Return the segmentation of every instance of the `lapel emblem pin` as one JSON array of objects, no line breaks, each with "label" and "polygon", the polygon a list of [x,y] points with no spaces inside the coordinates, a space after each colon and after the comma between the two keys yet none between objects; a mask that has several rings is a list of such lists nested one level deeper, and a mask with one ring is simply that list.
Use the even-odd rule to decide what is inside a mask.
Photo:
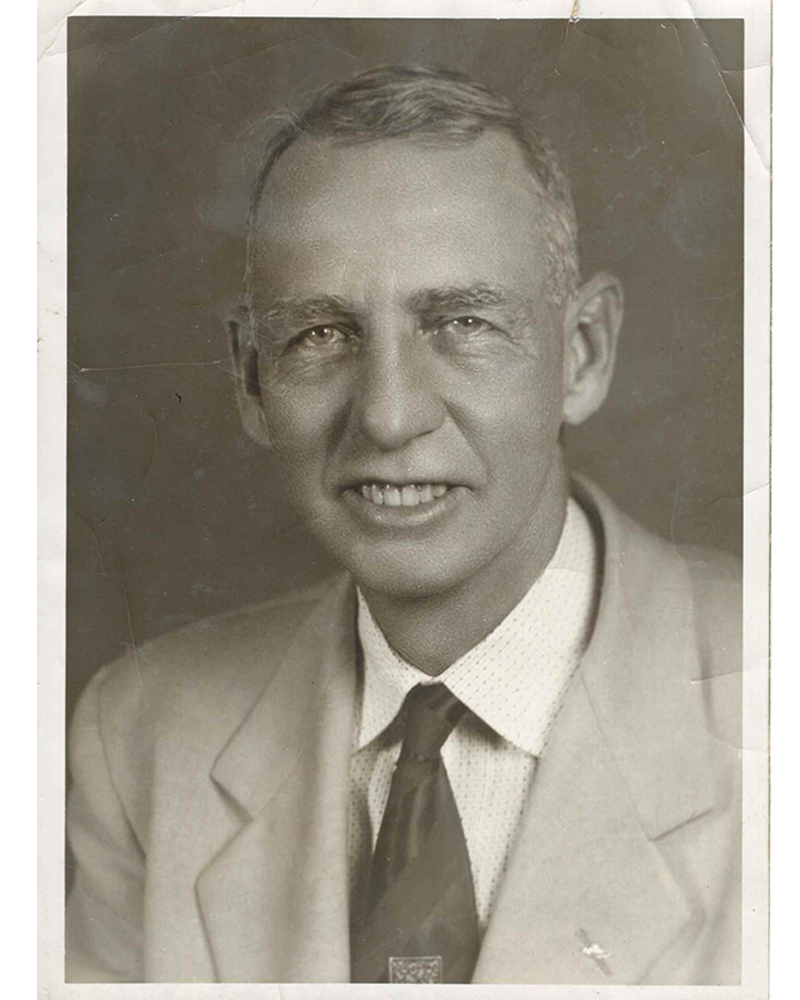
[{"label": "lapel emblem pin", "polygon": [[582,943],[581,951],[583,955],[594,961],[606,976],[612,976],[612,971],[605,959],[610,958],[610,953],[603,948],[598,944],[591,941],[585,930],[581,929],[578,932],[578,936]]}]

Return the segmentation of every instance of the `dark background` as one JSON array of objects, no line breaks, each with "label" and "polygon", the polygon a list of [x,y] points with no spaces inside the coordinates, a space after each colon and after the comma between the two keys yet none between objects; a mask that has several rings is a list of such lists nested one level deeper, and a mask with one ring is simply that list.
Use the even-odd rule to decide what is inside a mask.
[{"label": "dark background", "polygon": [[706,544],[738,553],[741,548],[742,371],[742,23],[738,21],[545,21],[74,17],[69,20],[68,99],[68,465],[67,696],[69,711],[86,680],[103,663],[185,623],[310,583],[333,568],[279,494],[271,458],[243,436],[236,413],[222,317],[239,295],[244,256],[243,220],[268,118],[302,102],[318,87],[375,63],[411,61],[462,69],[528,108],[563,153],[573,181],[581,231],[583,271],[611,268],[626,286],[627,311],[613,391],[601,414],[566,436],[568,462],[607,489],[638,521],[671,540]]}]

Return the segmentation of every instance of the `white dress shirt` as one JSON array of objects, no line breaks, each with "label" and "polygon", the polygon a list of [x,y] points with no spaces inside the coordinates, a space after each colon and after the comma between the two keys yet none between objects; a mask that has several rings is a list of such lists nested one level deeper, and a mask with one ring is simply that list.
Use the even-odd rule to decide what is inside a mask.
[{"label": "white dress shirt", "polygon": [[519,827],[530,786],[567,687],[588,640],[595,604],[596,551],[592,530],[584,511],[570,498],[560,541],[550,563],[521,601],[489,635],[435,678],[404,661],[389,645],[358,592],[358,630],[363,660],[351,771],[349,855],[352,918],[357,922],[370,864],[403,735],[395,721],[407,693],[417,684],[444,683],[469,709],[444,746],[442,754],[459,811],[469,853],[481,933],[485,930]]}]

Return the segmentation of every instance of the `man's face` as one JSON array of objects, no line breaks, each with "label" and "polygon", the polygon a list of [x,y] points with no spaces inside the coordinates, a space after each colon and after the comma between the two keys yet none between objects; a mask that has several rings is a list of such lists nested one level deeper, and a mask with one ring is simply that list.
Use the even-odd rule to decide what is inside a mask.
[{"label": "man's face", "polygon": [[365,588],[397,596],[427,596],[461,585],[524,576],[546,526],[560,516],[563,486],[558,437],[562,417],[564,353],[561,317],[548,296],[538,207],[521,153],[508,135],[487,135],[464,147],[429,148],[399,140],[349,148],[303,139],[285,153],[268,179],[259,215],[254,300],[259,326],[259,373],[266,427],[294,503],[317,536]]}]

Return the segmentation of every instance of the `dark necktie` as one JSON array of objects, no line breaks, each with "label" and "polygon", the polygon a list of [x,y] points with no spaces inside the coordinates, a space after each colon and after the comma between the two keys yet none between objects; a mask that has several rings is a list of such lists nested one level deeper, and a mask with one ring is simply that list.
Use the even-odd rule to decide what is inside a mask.
[{"label": "dark necktie", "polygon": [[405,734],[373,856],[364,919],[352,942],[352,982],[406,982],[469,983],[479,947],[477,916],[469,857],[459,814],[441,755],[441,749],[466,708],[443,684],[417,686],[405,697]]}]

